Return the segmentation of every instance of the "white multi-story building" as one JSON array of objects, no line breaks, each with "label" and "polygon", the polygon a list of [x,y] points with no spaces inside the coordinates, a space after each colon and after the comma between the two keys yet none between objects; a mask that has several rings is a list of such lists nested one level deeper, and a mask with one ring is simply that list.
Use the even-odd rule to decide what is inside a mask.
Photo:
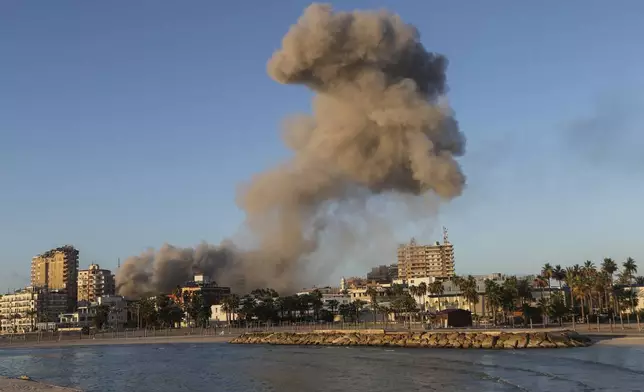
[{"label": "white multi-story building", "polygon": [[110,270],[103,269],[102,270],[98,264],[91,264],[88,269],[78,271],[77,294],[77,302],[96,302],[101,296],[111,296],[115,295],[115,278]]},{"label": "white multi-story building", "polygon": [[115,328],[122,327],[127,321],[127,308],[125,299],[120,296],[103,296],[98,298],[97,302],[93,302],[88,305],[79,306],[76,312],[60,314],[58,322],[62,324],[78,326],[91,326],[100,306],[105,306],[107,309],[107,319],[104,328]]},{"label": "white multi-story building", "polygon": [[58,315],[66,311],[68,303],[68,296],[63,292],[53,291],[30,287],[10,294],[0,297],[0,329],[1,333],[19,333],[30,332],[36,330],[36,325],[42,322],[49,322],[57,320]]}]

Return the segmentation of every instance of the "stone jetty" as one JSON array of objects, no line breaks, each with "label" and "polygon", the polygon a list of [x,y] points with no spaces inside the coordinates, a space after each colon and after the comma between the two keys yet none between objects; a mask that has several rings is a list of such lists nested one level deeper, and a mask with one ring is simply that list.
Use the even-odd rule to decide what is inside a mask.
[{"label": "stone jetty", "polygon": [[437,332],[433,331],[415,332],[386,332],[382,330],[333,330],[331,331],[317,331],[301,333],[281,332],[254,332],[246,333],[229,341],[233,344],[307,345],[338,346],[381,346],[404,347],[439,348],[467,348],[500,349],[551,348],[585,347],[592,344],[591,339],[575,332],[566,330],[539,332],[528,331],[522,332],[484,331],[480,332],[472,331],[445,331]]}]

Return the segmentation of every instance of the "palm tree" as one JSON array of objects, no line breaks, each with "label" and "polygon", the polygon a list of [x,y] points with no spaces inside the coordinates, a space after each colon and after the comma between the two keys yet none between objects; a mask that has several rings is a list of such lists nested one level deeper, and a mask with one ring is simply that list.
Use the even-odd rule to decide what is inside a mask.
[{"label": "palm tree", "polygon": [[498,308],[501,304],[502,299],[501,290],[500,286],[494,281],[486,278],[485,283],[485,293],[487,302],[489,305],[492,312],[493,320],[494,325],[496,325],[496,313]]},{"label": "palm tree", "polygon": [[418,296],[421,298],[421,311],[425,311],[425,297],[428,291],[428,287],[426,283],[425,282],[421,282],[418,286],[417,291]]},{"label": "palm tree", "polygon": [[550,286],[551,280],[554,276],[554,269],[550,263],[545,263],[543,267],[542,266],[541,276],[546,279],[547,283],[547,286],[550,290]]},{"label": "palm tree", "polygon": [[31,309],[27,311],[26,314],[30,319],[30,325],[31,331],[34,331],[35,329],[35,319],[38,313],[36,309]]},{"label": "palm tree", "polygon": [[442,282],[437,280],[430,284],[428,289],[431,294],[434,295],[438,296],[438,308],[439,312],[441,310],[441,306],[442,296],[444,293],[444,287]]},{"label": "palm tree", "polygon": [[333,314],[337,313],[336,312],[336,310],[340,304],[338,300],[332,299],[327,302],[327,305],[330,309]]},{"label": "palm tree", "polygon": [[476,317],[476,305],[479,301],[479,298],[476,285],[476,279],[470,275],[465,279],[460,278],[454,281],[457,282],[458,286],[461,291],[463,296],[468,302],[471,310]]},{"label": "palm tree", "polygon": [[377,321],[377,313],[376,315],[378,303],[377,302],[378,291],[373,287],[368,287],[365,293],[366,295],[370,297],[372,311],[373,313],[373,319],[374,325]]},{"label": "palm tree", "polygon": [[559,289],[561,290],[561,288],[562,282],[565,276],[565,271],[566,270],[562,269],[561,265],[556,265],[553,270],[552,273],[552,278],[558,282]]},{"label": "palm tree", "polygon": [[[633,299],[633,291],[634,291],[632,286],[634,277],[638,270],[636,263],[634,259],[629,256],[623,264],[623,275],[629,286],[631,286],[630,292],[631,300],[631,313],[635,313],[635,307]],[[630,321],[630,315],[629,318]]]},{"label": "palm tree", "polygon": [[613,310],[613,318],[616,309],[615,302],[614,293],[613,289],[614,275],[617,271],[618,267],[615,261],[611,258],[604,258],[602,264],[601,269],[609,278],[605,292],[607,296],[606,301],[607,304],[610,303],[610,306]]}]

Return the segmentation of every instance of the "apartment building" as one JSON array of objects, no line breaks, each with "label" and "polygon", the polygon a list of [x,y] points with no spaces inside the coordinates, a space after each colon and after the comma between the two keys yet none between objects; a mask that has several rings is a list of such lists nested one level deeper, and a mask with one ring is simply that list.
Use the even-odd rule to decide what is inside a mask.
[{"label": "apartment building", "polygon": [[77,292],[77,302],[96,302],[101,297],[115,295],[115,278],[111,271],[106,269],[101,269],[98,264],[92,264],[85,270],[80,270],[78,273]]},{"label": "apartment building", "polygon": [[31,267],[31,287],[37,287],[46,288],[50,290],[66,291],[69,311],[75,308],[77,300],[77,284],[79,261],[79,251],[70,245],[55,248],[36,256],[32,258]]},{"label": "apartment building", "polygon": [[59,314],[67,310],[68,299],[66,293],[54,290],[50,290],[39,288],[29,287],[0,297],[0,330],[3,334],[10,333],[21,333],[34,331],[38,323],[45,322],[49,322],[57,320]]},{"label": "apartment building", "polygon": [[452,244],[448,242],[445,234],[444,243],[437,242],[433,245],[425,245],[417,244],[414,238],[407,244],[399,245],[397,252],[398,264],[398,279],[407,280],[414,278],[434,277],[437,278],[448,278],[454,275],[454,249]]}]

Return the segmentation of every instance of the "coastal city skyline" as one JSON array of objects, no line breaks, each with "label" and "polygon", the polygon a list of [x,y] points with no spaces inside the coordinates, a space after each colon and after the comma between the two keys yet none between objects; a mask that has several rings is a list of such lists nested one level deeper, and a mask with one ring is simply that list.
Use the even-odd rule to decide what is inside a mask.
[{"label": "coastal city skyline", "polygon": [[[0,123],[0,165],[3,184],[0,196],[0,289],[26,284],[23,265],[38,251],[73,242],[81,251],[84,266],[94,261],[108,268],[151,247],[157,249],[165,242],[189,248],[204,240],[215,244],[236,234],[245,216],[235,204],[236,190],[252,175],[290,156],[278,139],[281,124],[290,113],[310,112],[308,91],[282,86],[266,77],[265,62],[308,2],[298,1],[283,5],[261,5],[248,15],[246,7],[230,4],[224,18],[245,23],[223,23],[214,3],[186,9],[166,2],[151,16],[143,4],[132,4],[126,16],[98,3],[78,7],[28,4],[14,10],[11,19],[0,25],[0,35],[16,37],[5,45],[7,62],[1,79],[6,100]],[[391,246],[413,236],[424,242],[436,240],[443,225],[450,227],[453,242],[459,244],[458,270],[464,273],[524,273],[547,261],[566,264],[609,257],[643,259],[635,225],[641,188],[639,155],[631,150],[641,144],[641,113],[643,77],[637,65],[642,63],[641,51],[633,50],[625,37],[641,36],[641,24],[635,20],[640,2],[629,8],[585,4],[582,16],[575,2],[558,5],[556,13],[539,5],[504,6],[472,5],[465,9],[453,3],[405,4],[385,1],[378,5],[395,10],[405,20],[417,26],[427,47],[448,56],[449,99],[468,144],[461,162],[468,181],[463,195],[435,211],[428,209],[424,228],[395,223]],[[382,252],[353,253],[332,269],[331,282],[374,264],[387,264],[391,256],[371,261]],[[234,36],[244,42],[244,50],[228,41],[214,38]],[[364,4],[343,2],[338,9],[362,8]],[[611,129],[610,144],[601,135],[608,121]],[[583,18],[571,31],[568,20]],[[69,151],[51,158],[45,151]],[[482,24],[487,17],[494,18],[494,25]],[[48,56],[52,49],[66,56]]]},{"label": "coastal city skyline", "polygon": [[215,2],[202,0],[179,2],[152,0],[99,2],[26,0],[0,2],[0,391],[67,392],[346,391],[433,390],[642,390],[644,369],[644,251],[640,240],[644,186],[644,101],[643,0],[542,2],[360,1]]}]

